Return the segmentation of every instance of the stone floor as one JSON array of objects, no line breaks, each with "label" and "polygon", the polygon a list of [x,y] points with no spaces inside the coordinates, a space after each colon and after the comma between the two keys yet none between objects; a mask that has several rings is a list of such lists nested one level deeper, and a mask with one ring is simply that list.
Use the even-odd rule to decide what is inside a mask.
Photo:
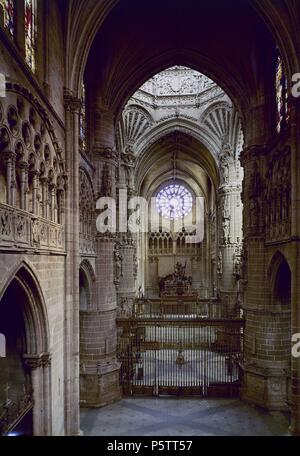
[{"label": "stone floor", "polygon": [[99,409],[81,409],[81,428],[85,436],[202,436],[275,436],[288,435],[288,416],[279,412],[268,412],[259,408],[247,405],[237,399],[203,399],[145,398],[127,398],[115,404]]}]

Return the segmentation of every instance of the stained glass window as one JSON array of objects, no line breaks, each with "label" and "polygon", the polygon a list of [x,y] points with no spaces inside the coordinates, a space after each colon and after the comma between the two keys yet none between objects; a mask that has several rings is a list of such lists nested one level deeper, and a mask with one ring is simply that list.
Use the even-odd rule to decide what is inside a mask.
[{"label": "stained glass window", "polygon": [[156,207],[158,211],[164,218],[171,219],[178,219],[183,217],[187,215],[191,212],[192,208],[193,200],[192,196],[189,190],[182,185],[172,183],[167,185],[161,190],[159,192],[156,197]]},{"label": "stained glass window", "polygon": [[86,150],[86,97],[85,86],[84,82],[82,82],[81,91],[81,106],[79,120],[79,135],[80,147],[82,150]]},{"label": "stained glass window", "polygon": [[14,0],[0,0],[0,4],[2,7],[4,15],[4,25],[12,36],[14,35]]},{"label": "stained glass window", "polygon": [[281,57],[278,52],[276,62],[276,105],[277,109],[276,110],[277,114],[276,123],[277,131],[280,132],[282,125],[288,121],[288,91],[287,80],[284,69],[284,65]]},{"label": "stained glass window", "polygon": [[32,70],[35,71],[36,61],[36,0],[23,0],[25,1],[24,5],[25,9],[25,55],[26,61]]}]

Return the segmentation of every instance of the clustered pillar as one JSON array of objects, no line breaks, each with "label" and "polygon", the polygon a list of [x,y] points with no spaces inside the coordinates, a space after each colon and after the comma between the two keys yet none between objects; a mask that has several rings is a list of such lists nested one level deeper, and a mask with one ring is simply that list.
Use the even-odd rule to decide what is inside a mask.
[{"label": "clustered pillar", "polygon": [[[96,302],[91,304],[90,308],[81,315],[80,355],[81,376],[80,380],[81,396],[81,405],[96,407],[102,406],[120,399],[119,376],[119,364],[116,357],[117,339],[116,319],[117,307],[117,289],[122,273],[122,257],[120,251],[117,233],[109,230],[103,233],[96,232],[96,258],[95,262],[96,284]],[[94,111],[94,122],[95,128],[93,140],[93,150],[95,159],[96,175],[96,191],[98,198],[116,198],[116,174],[118,159],[114,141],[114,118],[106,108],[97,106]]]}]

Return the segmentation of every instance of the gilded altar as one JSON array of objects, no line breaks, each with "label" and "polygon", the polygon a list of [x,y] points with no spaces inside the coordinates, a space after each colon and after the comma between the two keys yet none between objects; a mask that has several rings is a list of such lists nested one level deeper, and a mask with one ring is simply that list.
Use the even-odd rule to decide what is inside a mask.
[{"label": "gilded altar", "polygon": [[186,276],[186,263],[183,267],[178,261],[175,266],[174,273],[170,274],[163,278],[159,279],[159,284],[160,296],[187,296],[192,295],[192,278]]}]

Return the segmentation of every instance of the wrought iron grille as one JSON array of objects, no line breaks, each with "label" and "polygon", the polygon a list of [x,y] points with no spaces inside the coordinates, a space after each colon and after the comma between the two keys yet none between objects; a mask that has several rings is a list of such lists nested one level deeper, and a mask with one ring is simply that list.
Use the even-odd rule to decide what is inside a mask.
[{"label": "wrought iron grille", "polygon": [[0,436],[8,434],[11,430],[15,428],[16,426],[23,418],[33,407],[33,401],[31,395],[25,395],[18,400],[12,401],[14,400],[9,400],[0,406]]},{"label": "wrought iron grille", "polygon": [[158,396],[166,394],[180,396],[223,397],[238,396],[240,381],[240,364],[242,360],[243,334],[243,320],[239,318],[208,318],[202,314],[202,310],[194,303],[173,302],[166,305],[156,302],[144,302],[144,309],[139,305],[133,312],[132,318],[118,318],[118,358],[121,364],[120,379],[124,395],[134,395],[138,394]]}]

